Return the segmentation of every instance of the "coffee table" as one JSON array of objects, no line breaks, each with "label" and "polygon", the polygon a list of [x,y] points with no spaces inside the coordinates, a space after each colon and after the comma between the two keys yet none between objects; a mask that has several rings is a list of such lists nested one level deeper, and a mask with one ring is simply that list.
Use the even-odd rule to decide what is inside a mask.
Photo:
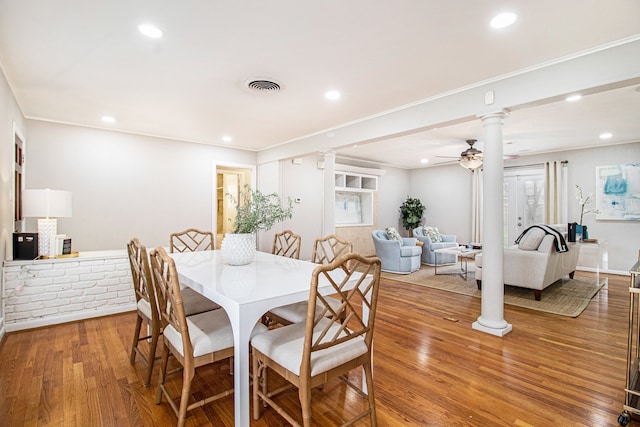
[{"label": "coffee table", "polygon": [[[460,246],[457,248],[443,248],[434,250],[435,261],[434,272],[435,275],[455,274],[459,274],[464,280],[467,280],[468,274],[468,259],[474,259],[476,254],[482,253],[482,249],[470,249],[464,246]],[[438,260],[438,254],[452,254],[457,255],[460,260],[460,270],[453,273],[450,272],[440,273],[437,272]]]}]

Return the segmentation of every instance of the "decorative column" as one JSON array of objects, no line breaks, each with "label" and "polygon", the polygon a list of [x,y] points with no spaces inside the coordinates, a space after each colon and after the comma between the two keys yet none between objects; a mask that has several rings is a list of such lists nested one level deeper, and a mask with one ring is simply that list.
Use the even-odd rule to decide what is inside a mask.
[{"label": "decorative column", "polygon": [[484,196],[482,225],[483,229],[483,250],[482,259],[483,263],[481,315],[472,325],[473,329],[502,337],[512,330],[512,325],[506,322],[504,318],[504,295],[503,272],[504,237],[503,192],[504,179],[503,164],[503,143],[502,132],[503,120],[506,115],[503,111],[483,116],[482,121],[484,133],[484,159],[483,184]]},{"label": "decorative column", "polygon": [[326,150],[321,152],[324,156],[324,184],[322,226],[323,237],[335,233],[335,161],[336,151],[332,150]]}]

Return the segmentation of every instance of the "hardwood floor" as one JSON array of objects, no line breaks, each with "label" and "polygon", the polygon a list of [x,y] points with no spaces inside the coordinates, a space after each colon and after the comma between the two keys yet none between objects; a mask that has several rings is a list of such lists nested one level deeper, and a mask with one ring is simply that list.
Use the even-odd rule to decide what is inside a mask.
[{"label": "hardwood floor", "polygon": [[[608,285],[595,296],[585,311],[575,319],[505,305],[505,319],[513,325],[513,331],[501,339],[470,328],[480,313],[480,299],[383,279],[379,300],[374,351],[374,370],[378,423],[383,426],[616,426],[624,399],[628,322],[628,276],[609,276]],[[176,419],[165,400],[161,405],[154,405],[156,371],[150,388],[143,387],[144,369],[142,362],[129,363],[129,354],[135,318],[134,312],[9,334],[0,345],[0,426],[156,426],[175,425]],[[363,407],[363,399],[338,380],[314,392],[313,418],[317,426],[336,425]],[[192,411],[187,419],[187,426],[233,426],[233,400],[231,396],[211,405]],[[211,387],[222,390],[232,383],[226,362],[200,371],[194,381],[194,391]],[[269,407],[252,426],[273,426],[288,424]],[[297,394],[294,390],[281,398],[292,413],[298,414]],[[169,384],[178,396],[181,379],[175,374]],[[635,416],[628,426],[640,426]]]}]

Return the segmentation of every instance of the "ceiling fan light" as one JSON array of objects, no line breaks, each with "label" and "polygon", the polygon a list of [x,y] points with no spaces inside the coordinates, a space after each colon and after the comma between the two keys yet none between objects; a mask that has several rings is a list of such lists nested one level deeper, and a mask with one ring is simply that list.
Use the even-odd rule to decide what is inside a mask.
[{"label": "ceiling fan light", "polygon": [[462,158],[459,160],[459,164],[464,168],[472,170],[477,168],[481,166],[483,162],[481,159],[472,157],[465,157],[467,158]]}]

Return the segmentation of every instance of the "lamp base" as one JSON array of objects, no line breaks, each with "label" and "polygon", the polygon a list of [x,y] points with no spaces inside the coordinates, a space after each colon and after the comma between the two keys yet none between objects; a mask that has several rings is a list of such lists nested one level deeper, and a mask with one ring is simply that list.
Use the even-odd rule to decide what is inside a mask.
[{"label": "lamp base", "polygon": [[51,250],[51,241],[54,240],[55,242],[55,237],[57,234],[57,218],[39,218],[38,221],[38,250],[39,256],[51,256],[55,254]]}]

